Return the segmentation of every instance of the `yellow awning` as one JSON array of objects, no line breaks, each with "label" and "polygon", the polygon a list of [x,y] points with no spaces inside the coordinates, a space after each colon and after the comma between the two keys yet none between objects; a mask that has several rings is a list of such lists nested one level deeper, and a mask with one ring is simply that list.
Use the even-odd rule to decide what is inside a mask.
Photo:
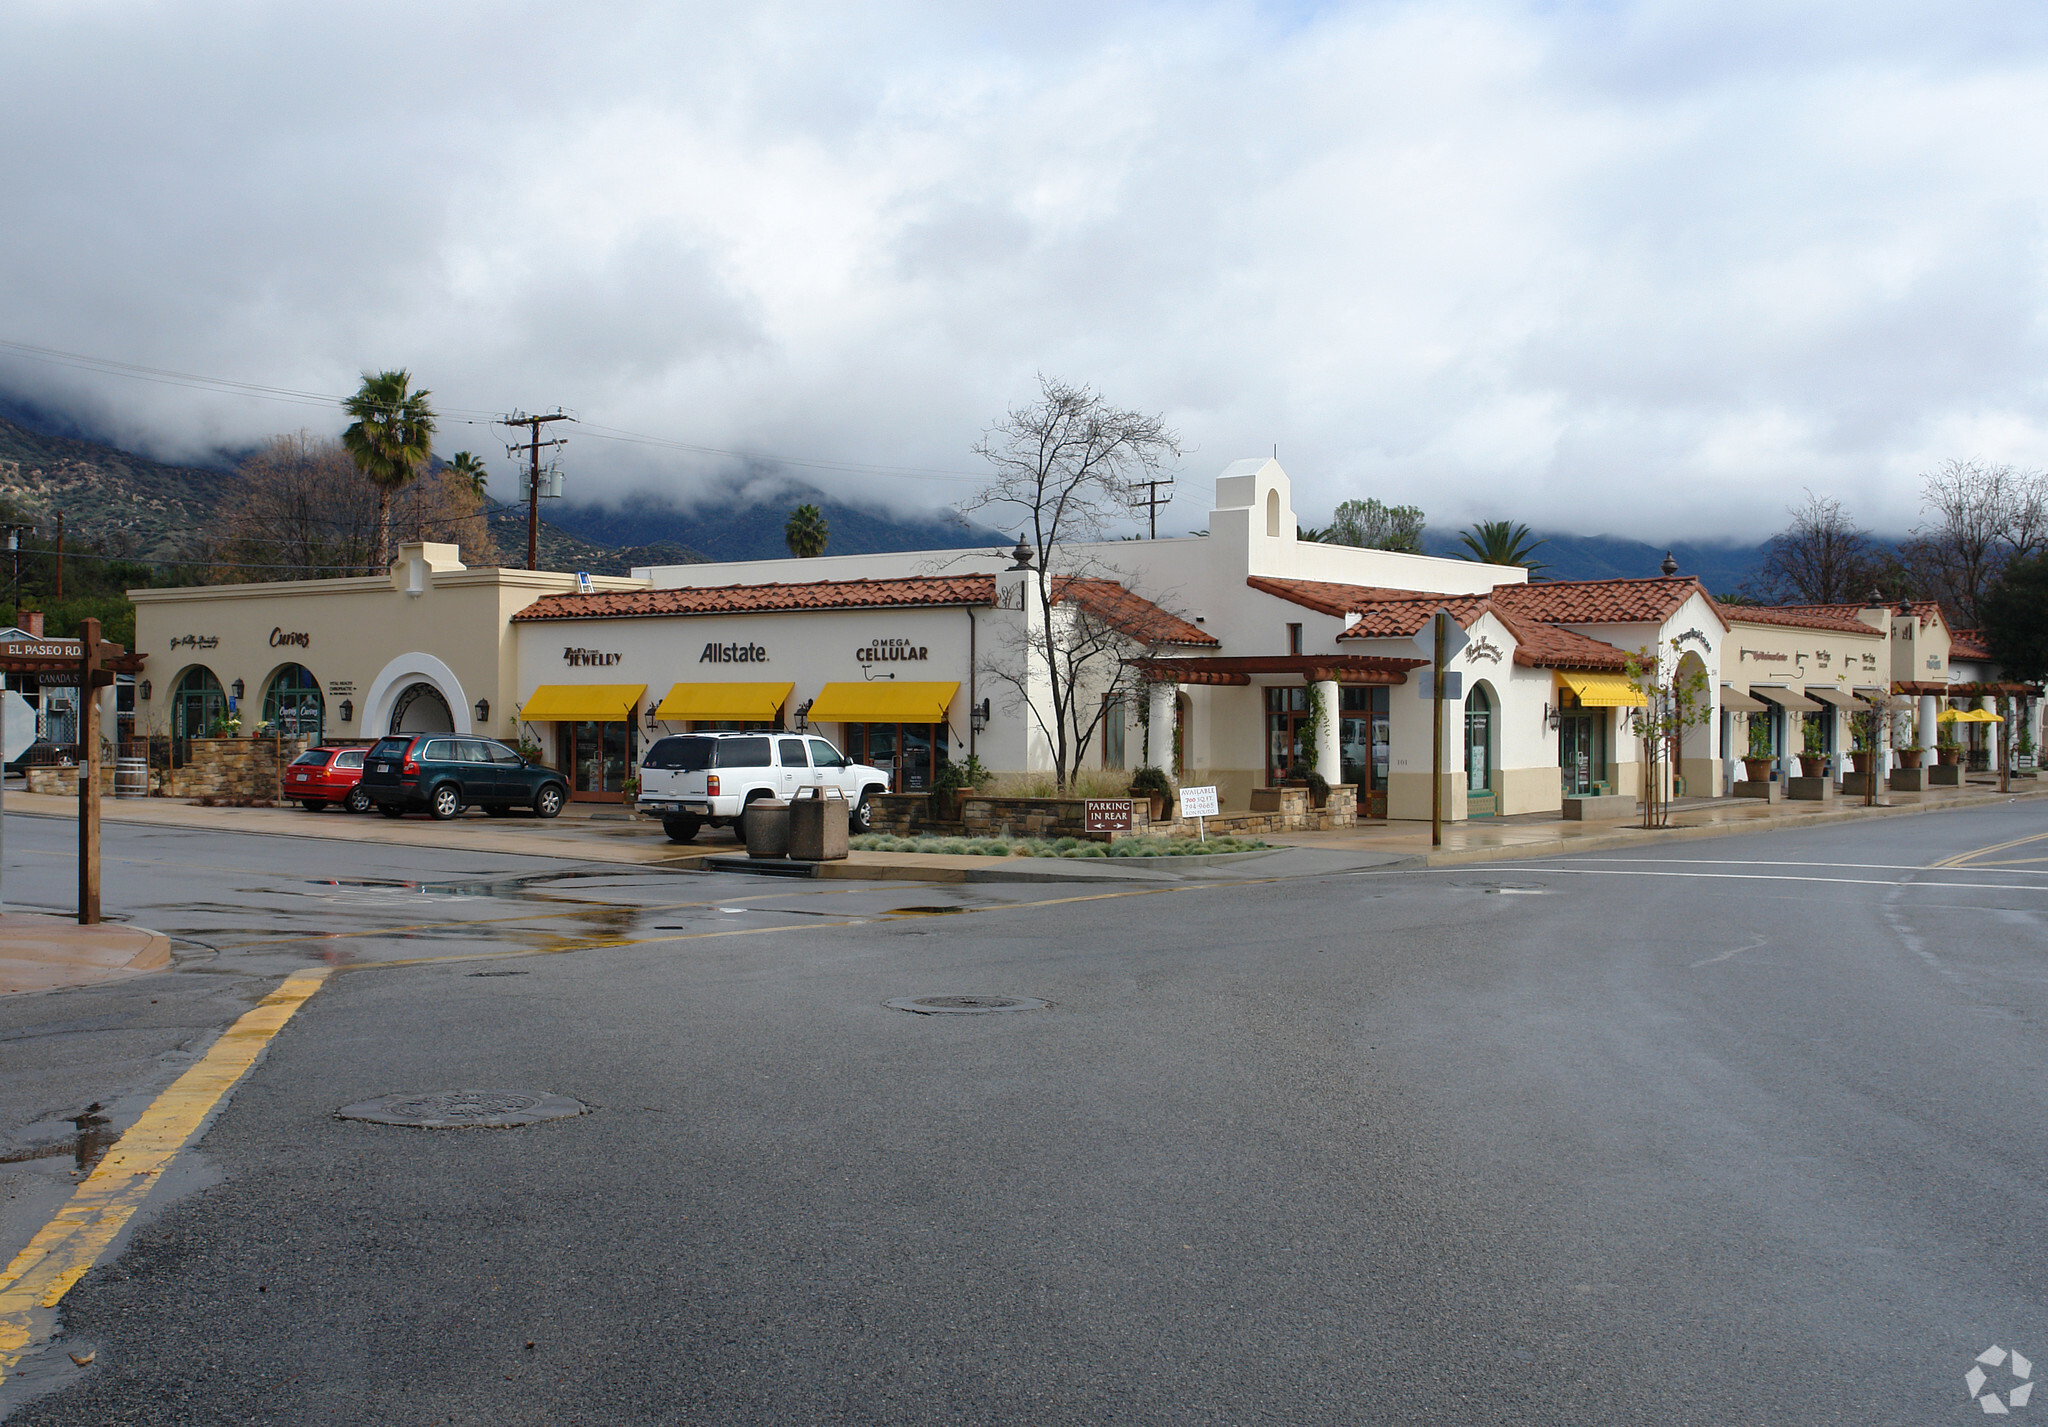
[{"label": "yellow awning", "polygon": [[661,701],[656,711],[656,718],[664,720],[773,722],[793,689],[793,683],[730,682],[726,683],[676,683]]},{"label": "yellow awning", "polygon": [[1996,723],[2004,721],[2002,717],[1986,709],[1977,709],[1957,712],[1953,722],[1984,723]]},{"label": "yellow awning", "polygon": [[1605,672],[1571,672],[1560,670],[1557,674],[1558,681],[1575,694],[1582,705],[1589,707],[1617,707],[1646,706],[1647,698],[1624,674]]},{"label": "yellow awning", "polygon": [[531,722],[619,722],[635,720],[640,702],[646,691],[646,685],[609,684],[605,685],[540,685],[520,709],[520,720]]},{"label": "yellow awning", "polygon": [[838,682],[826,684],[808,711],[809,722],[942,723],[946,718],[946,711],[959,689],[959,682],[889,682]]}]

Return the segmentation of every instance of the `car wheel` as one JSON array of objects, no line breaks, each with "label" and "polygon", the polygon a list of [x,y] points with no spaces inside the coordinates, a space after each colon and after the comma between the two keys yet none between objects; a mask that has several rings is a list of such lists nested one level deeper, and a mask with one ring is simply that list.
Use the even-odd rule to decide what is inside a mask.
[{"label": "car wheel", "polygon": [[694,816],[683,815],[663,818],[662,825],[669,840],[678,843],[690,843],[697,837],[702,825],[701,819]]},{"label": "car wheel", "polygon": [[346,811],[355,814],[367,813],[374,805],[366,793],[358,787],[350,791],[343,804]]},{"label": "car wheel", "polygon": [[380,804],[377,809],[384,817],[395,819],[403,817],[406,810],[399,804]]},{"label": "car wheel", "polygon": [[850,814],[849,819],[850,830],[856,835],[861,835],[871,832],[873,824],[872,790],[866,790]]},{"label": "car wheel", "polygon": [[318,812],[324,810],[328,805],[327,800],[315,799],[302,800],[302,807],[309,812]]},{"label": "car wheel", "polygon": [[550,819],[559,815],[566,800],[564,790],[560,784],[550,783],[543,786],[536,795],[533,806],[534,812],[541,818]]},{"label": "car wheel", "polygon": [[463,806],[459,789],[452,784],[442,784],[434,789],[431,795],[429,811],[435,820],[448,820],[458,816]]}]

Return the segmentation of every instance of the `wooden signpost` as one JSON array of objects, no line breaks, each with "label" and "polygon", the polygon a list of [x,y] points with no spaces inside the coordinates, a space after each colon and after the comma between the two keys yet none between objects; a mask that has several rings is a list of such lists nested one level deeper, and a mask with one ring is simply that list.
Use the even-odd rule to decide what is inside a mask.
[{"label": "wooden signpost", "polygon": [[76,685],[79,689],[78,921],[85,926],[100,923],[100,857],[99,728],[97,690],[113,685],[117,672],[139,672],[146,656],[128,653],[122,646],[101,640],[98,619],[81,620],[81,637],[76,640],[37,640],[0,642],[0,673],[36,676],[39,686]]}]

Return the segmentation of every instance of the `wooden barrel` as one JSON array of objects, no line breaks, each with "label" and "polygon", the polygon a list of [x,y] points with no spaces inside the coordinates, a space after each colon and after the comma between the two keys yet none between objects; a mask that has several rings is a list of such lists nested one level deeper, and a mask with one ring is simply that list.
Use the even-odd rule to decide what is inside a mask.
[{"label": "wooden barrel", "polygon": [[145,758],[122,757],[116,760],[114,787],[115,796],[120,799],[145,798],[148,794],[148,764]]}]

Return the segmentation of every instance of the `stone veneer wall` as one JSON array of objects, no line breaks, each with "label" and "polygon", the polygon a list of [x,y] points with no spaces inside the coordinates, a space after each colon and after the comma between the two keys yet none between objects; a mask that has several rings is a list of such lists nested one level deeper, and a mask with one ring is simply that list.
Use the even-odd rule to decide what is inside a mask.
[{"label": "stone veneer wall", "polygon": [[[942,823],[932,817],[930,797],[924,794],[876,795],[872,806],[875,832],[893,835],[994,836],[1111,841],[1145,835],[1194,836],[1198,828],[1193,818],[1173,817],[1154,825],[1145,800],[1135,799],[1130,831],[1090,832],[1085,829],[1085,799],[964,798],[960,823]],[[1205,820],[1204,831],[1221,835],[1317,831],[1354,826],[1358,822],[1356,786],[1333,784],[1323,809],[1313,808],[1307,787],[1260,790],[1259,802],[1276,804],[1270,808],[1228,812]]]},{"label": "stone veneer wall", "polygon": [[[1245,834],[1320,831],[1353,826],[1358,822],[1356,785],[1332,784],[1323,809],[1314,808],[1307,787],[1289,787],[1256,790],[1259,804],[1271,803],[1276,806],[1257,807],[1249,811],[1229,811],[1203,820],[1203,831],[1224,834]],[[1196,833],[1196,819],[1184,817],[1171,829],[1189,835]]]},{"label": "stone veneer wall", "polygon": [[209,797],[228,800],[278,801],[284,767],[313,744],[309,738],[253,738],[190,739],[189,762],[162,775],[162,795],[190,799]]}]

